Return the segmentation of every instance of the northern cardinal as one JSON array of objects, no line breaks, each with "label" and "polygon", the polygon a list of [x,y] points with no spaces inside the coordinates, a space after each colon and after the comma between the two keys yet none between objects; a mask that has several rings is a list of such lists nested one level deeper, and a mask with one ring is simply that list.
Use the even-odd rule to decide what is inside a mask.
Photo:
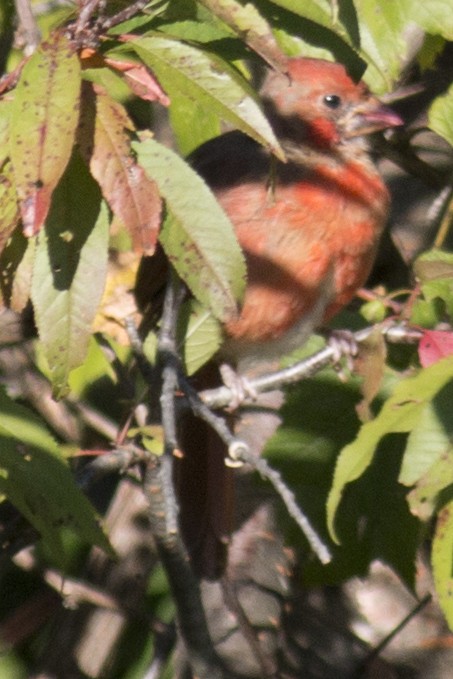
[{"label": "northern cardinal", "polygon": [[[248,276],[245,296],[239,317],[225,325],[226,340],[221,354],[243,371],[266,359],[275,359],[301,345],[313,331],[349,302],[369,274],[389,209],[389,195],[369,153],[368,134],[401,124],[401,119],[371,95],[364,83],[354,83],[342,65],[314,59],[296,58],[287,60],[287,74],[271,72],[264,81],[262,94],[265,110],[286,155],[287,163],[278,161],[263,147],[240,131],[227,133],[201,146],[190,159],[195,168],[211,187],[231,220],[246,257]],[[225,453],[212,432],[207,433],[200,422],[194,425],[183,430],[181,444],[186,457],[179,463],[181,484],[181,520],[199,570],[203,572],[211,570],[208,563],[227,532],[223,518],[229,495],[223,492],[226,470],[223,463]]]},{"label": "northern cardinal", "polygon": [[278,357],[302,345],[314,329],[327,321],[350,300],[367,279],[388,212],[389,194],[369,154],[368,134],[402,124],[401,119],[372,96],[364,83],[354,83],[342,65],[316,59],[295,58],[287,60],[287,74],[271,72],[264,83],[262,94],[265,110],[287,158],[286,164],[276,160],[264,148],[241,132],[231,132],[216,138],[200,147],[192,156],[191,163],[211,187],[231,220],[246,257],[248,273],[246,292],[240,316],[226,325],[226,342],[222,352],[235,363],[249,364],[263,359]]}]

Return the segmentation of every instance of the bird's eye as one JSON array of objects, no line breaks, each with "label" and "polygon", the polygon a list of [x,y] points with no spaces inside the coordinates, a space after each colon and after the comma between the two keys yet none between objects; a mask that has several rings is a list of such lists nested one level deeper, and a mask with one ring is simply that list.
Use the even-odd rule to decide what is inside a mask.
[{"label": "bird's eye", "polygon": [[338,109],[341,105],[342,102],[341,97],[335,94],[331,94],[324,96],[323,101],[326,106],[332,109]]}]

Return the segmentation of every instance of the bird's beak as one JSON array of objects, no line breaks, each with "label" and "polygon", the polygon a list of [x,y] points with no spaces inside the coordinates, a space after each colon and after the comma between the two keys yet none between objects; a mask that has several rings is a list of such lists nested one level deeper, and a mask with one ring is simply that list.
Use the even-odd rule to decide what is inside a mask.
[{"label": "bird's beak", "polygon": [[389,128],[400,126],[404,124],[403,120],[393,111],[379,102],[378,100],[373,98],[364,105],[353,109],[348,121],[346,121],[344,137],[350,138],[372,134],[372,133]]}]

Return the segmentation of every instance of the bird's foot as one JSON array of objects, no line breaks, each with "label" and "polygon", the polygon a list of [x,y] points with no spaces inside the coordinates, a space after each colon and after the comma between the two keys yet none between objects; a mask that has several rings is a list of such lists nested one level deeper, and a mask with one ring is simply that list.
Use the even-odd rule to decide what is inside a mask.
[{"label": "bird's foot", "polygon": [[345,358],[347,370],[352,371],[353,367],[353,360],[357,355],[359,350],[357,342],[352,331],[348,330],[329,330],[324,333],[328,345],[331,349],[333,353],[333,362],[336,369],[341,373],[342,367],[341,362]]},{"label": "bird's foot", "polygon": [[229,409],[232,411],[236,410],[245,401],[256,400],[258,394],[246,376],[238,374],[229,364],[222,363],[219,368],[223,383],[231,391],[232,395],[229,405]]}]

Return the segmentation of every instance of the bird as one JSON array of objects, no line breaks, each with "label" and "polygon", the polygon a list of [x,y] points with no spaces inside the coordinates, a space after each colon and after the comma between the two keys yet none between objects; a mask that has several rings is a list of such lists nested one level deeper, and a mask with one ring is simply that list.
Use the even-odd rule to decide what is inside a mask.
[{"label": "bird", "polygon": [[[252,374],[304,344],[315,329],[324,325],[352,299],[369,275],[389,211],[390,196],[372,157],[369,136],[376,132],[403,124],[400,117],[376,98],[362,81],[354,82],[342,64],[316,59],[296,57],[288,58],[282,71],[269,71],[261,89],[263,108],[285,154],[285,161],[279,159],[257,141],[238,130],[227,132],[203,144],[189,158],[191,165],[209,186],[230,219],[246,260],[247,278],[245,293],[238,315],[224,323],[224,342],[219,353],[219,360],[233,366],[242,375]],[[203,422],[195,424],[190,422],[181,426],[181,448],[184,454],[177,464],[180,492],[181,524],[197,570],[201,573],[218,573],[224,568],[230,523],[227,516],[231,507],[231,472],[224,465],[224,446]]]},{"label": "bird", "polygon": [[280,161],[255,140],[239,131],[228,132],[203,144],[190,157],[191,164],[211,188],[230,219],[246,259],[247,285],[239,316],[224,324],[225,340],[220,355],[245,371],[255,364],[277,359],[302,345],[316,328],[323,326],[352,299],[369,275],[389,210],[389,193],[370,154],[369,134],[402,124],[400,117],[371,94],[364,82],[354,82],[342,64],[316,59],[296,57],[288,58],[283,72],[270,71],[261,90],[264,109],[286,157],[286,162]]}]

